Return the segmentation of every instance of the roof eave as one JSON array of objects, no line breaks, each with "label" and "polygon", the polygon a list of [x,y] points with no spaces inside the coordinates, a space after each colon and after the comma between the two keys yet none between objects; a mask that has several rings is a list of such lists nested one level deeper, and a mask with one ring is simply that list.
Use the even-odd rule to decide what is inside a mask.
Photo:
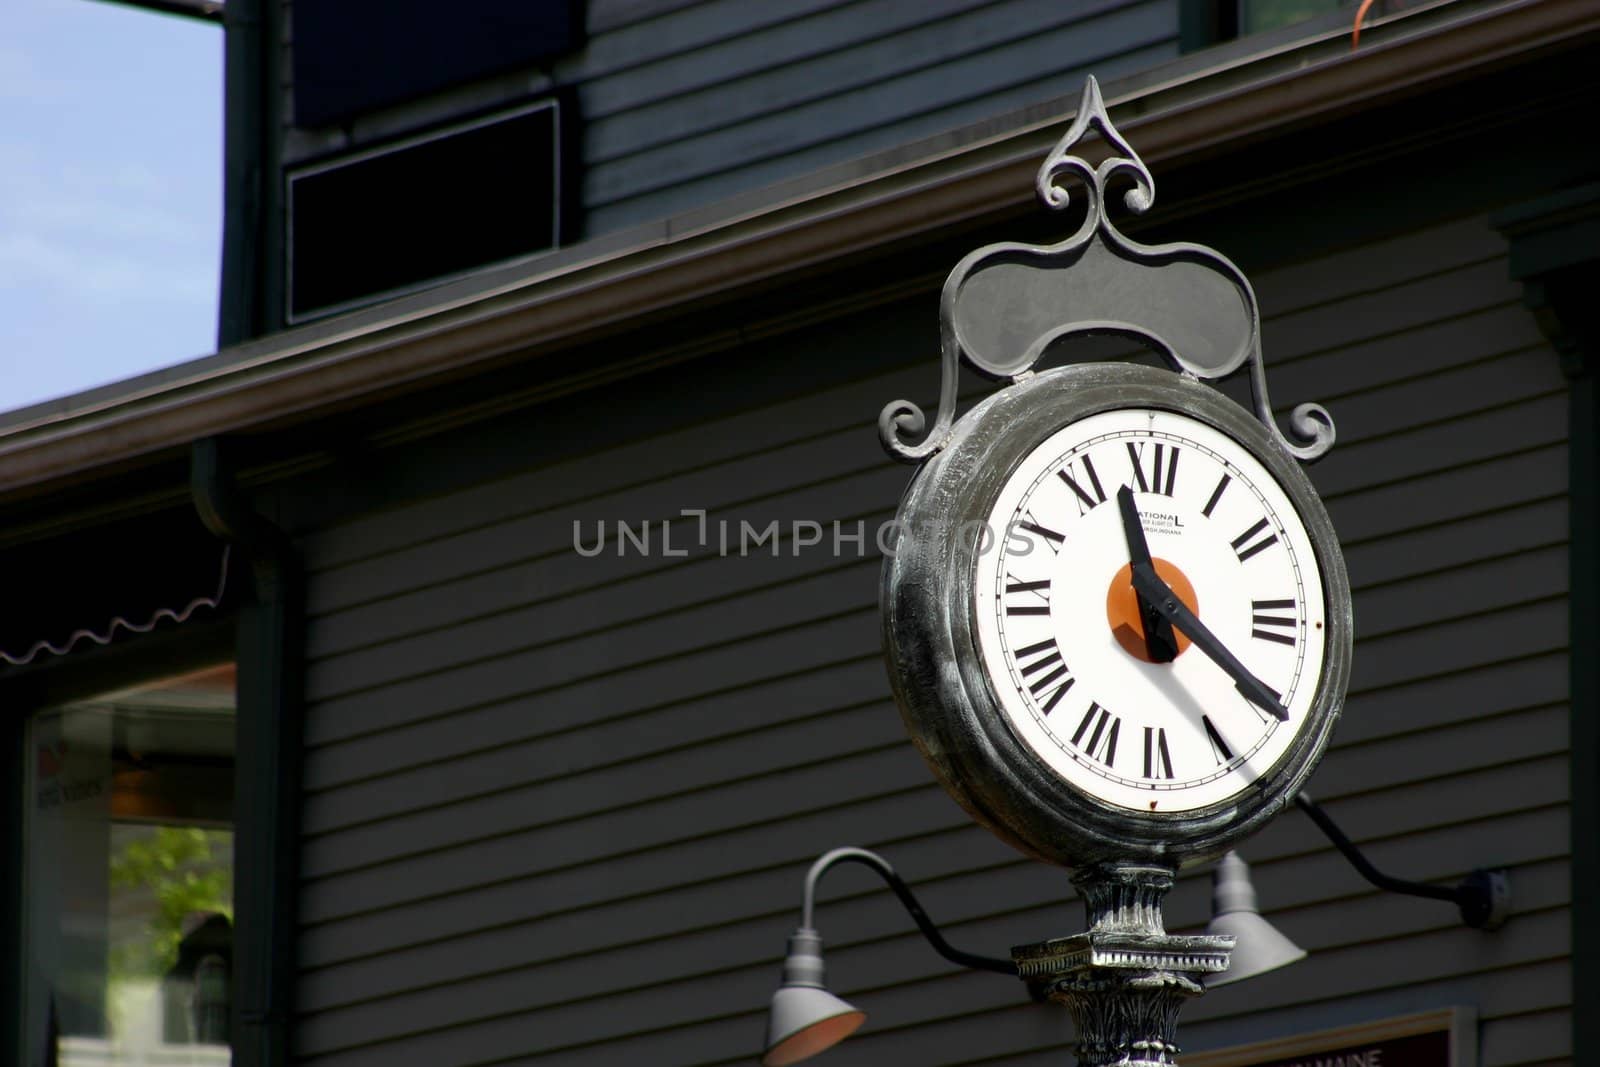
[{"label": "roof eave", "polygon": [[[167,370],[0,417],[0,496],[41,491],[53,483],[179,448],[200,437],[294,422],[506,359],[570,345],[624,328],[628,319],[728,298],[786,275],[924,237],[939,228],[1020,206],[1031,196],[1034,170],[1070,114],[1070,105],[1047,115],[1040,109],[857,161],[620,234],[613,234],[382,305],[296,328]],[[1362,50],[1351,53],[1347,33],[1329,34],[1160,80],[1148,73],[1104,86],[1111,111],[1147,162],[1157,165],[1361,109],[1398,92],[1443,82],[1600,32],[1600,9],[1590,0],[1525,0],[1497,5],[1443,4],[1366,29]]]}]

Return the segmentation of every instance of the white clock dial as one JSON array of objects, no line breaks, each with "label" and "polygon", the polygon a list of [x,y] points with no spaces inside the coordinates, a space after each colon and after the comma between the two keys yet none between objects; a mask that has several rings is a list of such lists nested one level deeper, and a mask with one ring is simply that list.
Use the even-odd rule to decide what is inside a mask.
[{"label": "white clock dial", "polygon": [[[1099,412],[1056,431],[1025,455],[1004,483],[987,517],[989,536],[974,566],[973,597],[978,650],[1001,714],[1027,749],[1078,789],[1117,807],[1146,812],[1186,812],[1225,801],[1244,791],[1279,762],[1299,735],[1316,697],[1326,641],[1324,583],[1304,524],[1283,488],[1249,450],[1204,422],[1165,409],[1127,408]],[[1175,635],[1176,654],[1162,645],[1132,588],[1130,546],[1116,494],[1129,487],[1156,573],[1244,670],[1281,699],[1277,713],[1242,693],[1239,677],[1179,629]]]}]

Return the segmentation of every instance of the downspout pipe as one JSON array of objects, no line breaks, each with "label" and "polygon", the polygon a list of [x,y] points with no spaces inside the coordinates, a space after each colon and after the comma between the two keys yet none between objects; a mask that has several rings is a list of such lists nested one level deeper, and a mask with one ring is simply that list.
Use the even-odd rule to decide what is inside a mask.
[{"label": "downspout pipe", "polygon": [[276,0],[227,0],[222,6],[224,65],[223,220],[218,323],[218,348],[235,345],[282,328],[283,229],[281,179],[283,13],[286,5]]},{"label": "downspout pipe", "polygon": [[252,508],[240,493],[222,441],[206,437],[191,447],[191,493],[202,522],[250,566],[252,580],[238,616],[236,737],[234,952],[231,1013],[234,1067],[283,1067],[288,1061],[294,973],[303,718],[303,583],[299,558],[290,536]]}]

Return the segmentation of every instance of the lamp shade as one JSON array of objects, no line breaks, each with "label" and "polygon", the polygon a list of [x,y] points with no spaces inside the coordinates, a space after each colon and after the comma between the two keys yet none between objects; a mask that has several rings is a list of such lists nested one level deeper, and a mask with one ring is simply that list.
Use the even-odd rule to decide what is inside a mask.
[{"label": "lamp shade", "polygon": [[1207,935],[1233,935],[1236,939],[1228,970],[1206,977],[1205,986],[1211,988],[1249,978],[1304,959],[1306,953],[1259,915],[1256,894],[1250,879],[1248,865],[1234,852],[1229,852],[1220,861],[1214,874],[1214,916],[1206,930]]},{"label": "lamp shade", "polygon": [[827,1049],[850,1035],[865,1022],[865,1013],[827,991],[823,984],[824,969],[821,954],[821,940],[814,930],[801,927],[789,940],[782,984],[772,998],[762,1061],[763,1067],[781,1067],[802,1061]]},{"label": "lamp shade", "polygon": [[865,1013],[823,989],[787,986],[775,992],[770,1009],[765,1053],[761,1061],[764,1067],[784,1067],[816,1055],[847,1037],[865,1022]]}]

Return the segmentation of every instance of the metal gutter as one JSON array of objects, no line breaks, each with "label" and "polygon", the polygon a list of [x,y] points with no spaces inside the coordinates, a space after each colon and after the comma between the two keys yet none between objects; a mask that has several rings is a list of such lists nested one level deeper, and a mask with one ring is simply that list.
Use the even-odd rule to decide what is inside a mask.
[{"label": "metal gutter", "polygon": [[[205,436],[300,421],[448,376],[623,331],[639,316],[702,306],[822,265],[931,235],[946,226],[1024,207],[1038,161],[1058,132],[1067,108],[1054,103],[874,156],[633,230],[598,238],[541,258],[488,271],[388,304],[287,331],[119,385],[0,416],[0,495],[19,495],[105,467],[175,450]],[[1600,33],[1600,7],[1591,0],[1525,0],[1496,4],[1444,3],[1386,19],[1364,30],[1362,50],[1350,53],[1347,32],[1338,31],[1195,70],[1192,59],[1107,85],[1114,118],[1151,164],[1226,150],[1248,140],[1356,111],[1397,94],[1440,83]]]}]

